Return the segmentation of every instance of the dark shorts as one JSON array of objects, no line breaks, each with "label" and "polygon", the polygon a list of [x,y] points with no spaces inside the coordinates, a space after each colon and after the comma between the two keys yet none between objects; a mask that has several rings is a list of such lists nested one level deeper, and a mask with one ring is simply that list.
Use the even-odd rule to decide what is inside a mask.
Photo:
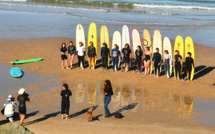
[{"label": "dark shorts", "polygon": [[128,58],[123,57],[122,62],[122,64],[129,63],[130,61],[130,59]]},{"label": "dark shorts", "polygon": [[88,55],[88,58],[94,58],[96,56],[92,56]]},{"label": "dark shorts", "polygon": [[73,56],[75,54],[73,53],[69,53],[70,56]]},{"label": "dark shorts", "polygon": [[67,60],[67,55],[61,55],[61,60]]}]

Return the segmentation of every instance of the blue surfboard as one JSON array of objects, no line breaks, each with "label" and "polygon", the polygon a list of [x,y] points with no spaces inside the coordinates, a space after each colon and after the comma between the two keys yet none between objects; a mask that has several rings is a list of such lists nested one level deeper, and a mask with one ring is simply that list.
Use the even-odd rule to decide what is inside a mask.
[{"label": "blue surfboard", "polygon": [[10,74],[12,77],[16,77],[17,78],[18,77],[22,77],[23,75],[23,74],[22,70],[16,67],[15,67],[10,70]]}]

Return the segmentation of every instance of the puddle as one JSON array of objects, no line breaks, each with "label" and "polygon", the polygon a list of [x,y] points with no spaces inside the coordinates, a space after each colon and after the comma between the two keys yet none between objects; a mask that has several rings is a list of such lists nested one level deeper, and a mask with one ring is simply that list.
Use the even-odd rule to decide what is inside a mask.
[{"label": "puddle", "polygon": [[[161,94],[152,94],[149,90],[142,88],[143,89],[136,88],[132,85],[114,85],[113,83],[114,94],[112,97],[111,105],[109,107],[111,111],[120,112],[132,112],[137,114],[141,114],[143,115],[148,112],[149,113],[152,111],[159,111],[165,113],[167,117],[170,112],[174,114],[173,118],[188,120],[196,122],[209,126],[215,125],[215,100],[202,100],[198,98],[195,98],[191,95],[181,96],[177,94],[173,94],[169,91],[165,91]],[[74,102],[85,102],[91,105],[98,105],[103,108],[103,85],[104,81],[97,81],[97,83],[93,85],[89,85],[81,83],[75,84],[74,85],[73,89],[75,89],[75,95]],[[164,120],[166,117],[158,117]]]},{"label": "puddle", "polygon": [[32,84],[34,84],[39,88],[36,88],[41,90],[37,91],[39,90],[30,89],[28,90],[27,88],[27,92],[31,95],[41,92],[51,90],[49,89],[53,88],[60,85],[59,84],[55,82],[53,82],[53,79],[57,78],[57,76],[53,78],[42,74],[24,69],[20,68],[21,69],[23,70],[24,74],[24,76],[20,79],[16,79],[12,77],[11,76],[9,72],[11,68],[10,66],[0,65],[0,86],[1,84],[0,92],[1,96],[7,96],[10,94],[17,93],[19,88],[24,87],[26,87]]}]

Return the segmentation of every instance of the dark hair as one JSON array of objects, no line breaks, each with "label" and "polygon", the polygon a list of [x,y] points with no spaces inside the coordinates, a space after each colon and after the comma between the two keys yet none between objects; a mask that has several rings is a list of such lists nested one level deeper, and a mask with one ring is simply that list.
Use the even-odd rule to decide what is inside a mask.
[{"label": "dark hair", "polygon": [[94,45],[92,41],[88,42],[93,44],[91,45]]},{"label": "dark hair", "polygon": [[136,46],[140,49],[141,52],[141,46],[140,45]]},{"label": "dark hair", "polygon": [[146,47],[147,50],[150,51],[150,47]]},{"label": "dark hair", "polygon": [[159,51],[159,48],[157,48],[155,49]]},{"label": "dark hair", "polygon": [[128,48],[126,49],[130,50],[129,44],[127,43],[126,42],[125,47],[127,46]]},{"label": "dark hair", "polygon": [[107,90],[110,90],[108,89],[112,87],[110,80],[105,80],[106,85],[105,83],[104,85],[104,89],[107,88]]},{"label": "dark hair", "polygon": [[73,41],[68,42],[71,43],[73,44]]},{"label": "dark hair", "polygon": [[64,88],[65,86],[65,90],[68,90],[69,87],[68,84],[64,83],[63,86]]},{"label": "dark hair", "polygon": [[169,54],[168,50],[163,51],[166,52],[168,54]]},{"label": "dark hair", "polygon": [[66,48],[66,43],[62,43],[61,47],[62,49],[64,44]]},{"label": "dark hair", "polygon": [[107,44],[105,43],[102,44],[106,46],[104,47],[107,47]]},{"label": "dark hair", "polygon": [[191,52],[186,53],[189,54],[191,57]]},{"label": "dark hair", "polygon": [[175,50],[175,52],[180,52],[177,50]]},{"label": "dark hair", "polygon": [[80,44],[81,43],[82,47],[83,45],[83,43],[81,42],[78,43]]}]

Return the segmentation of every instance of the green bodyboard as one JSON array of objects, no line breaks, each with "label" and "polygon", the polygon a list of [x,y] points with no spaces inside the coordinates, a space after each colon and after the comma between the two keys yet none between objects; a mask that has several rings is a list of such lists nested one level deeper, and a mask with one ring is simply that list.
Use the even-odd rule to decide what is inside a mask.
[{"label": "green bodyboard", "polygon": [[36,59],[33,59],[21,60],[9,62],[12,64],[22,64],[26,63],[37,62],[43,60],[42,58],[34,58]]}]

